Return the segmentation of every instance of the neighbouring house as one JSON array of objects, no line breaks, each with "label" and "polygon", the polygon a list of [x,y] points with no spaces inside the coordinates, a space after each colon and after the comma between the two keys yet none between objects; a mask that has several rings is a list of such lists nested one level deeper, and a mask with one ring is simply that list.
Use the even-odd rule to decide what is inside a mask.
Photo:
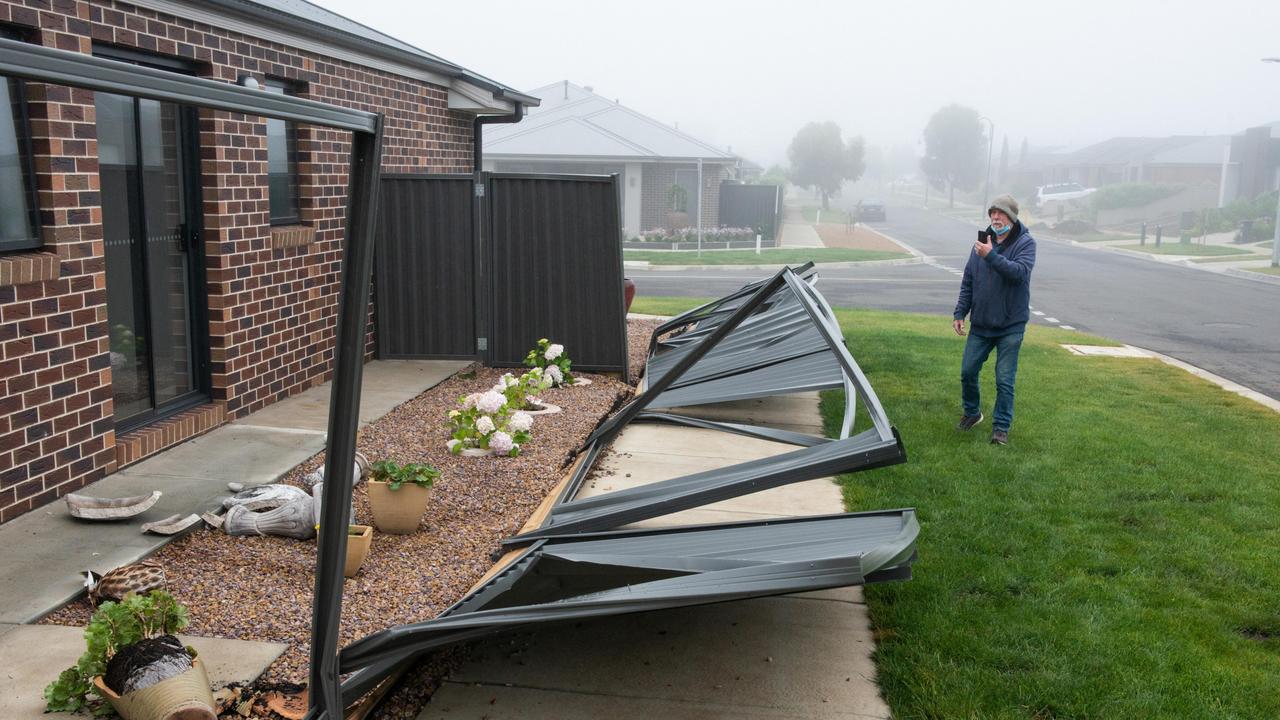
[{"label": "neighbouring house", "polygon": [[1075,150],[1032,153],[1008,171],[1008,176],[1018,187],[1073,182],[1086,187],[1099,187],[1121,183],[1175,184],[1197,189],[1185,199],[1196,208],[1226,204],[1239,197],[1251,198],[1274,189],[1280,184],[1280,122],[1247,129],[1235,135],[1147,137],[1116,137]]},{"label": "neighbouring house", "polygon": [[[0,522],[7,521],[160,450],[329,379],[333,347],[350,143],[347,133],[174,104],[10,79],[0,84],[10,111],[0,116]],[[473,171],[475,120],[482,115],[508,115],[538,100],[301,0],[137,0],[129,4],[110,0],[0,1],[0,33],[6,38],[385,114],[384,173],[464,173]]]},{"label": "neighbouring house", "polygon": [[517,125],[487,127],[483,140],[486,171],[511,172],[618,174],[623,188],[623,229],[628,238],[650,229],[697,226],[700,207],[702,227],[719,226],[720,184],[736,177],[740,159],[729,151],[714,146],[594,92],[564,80],[527,92],[542,101]]}]

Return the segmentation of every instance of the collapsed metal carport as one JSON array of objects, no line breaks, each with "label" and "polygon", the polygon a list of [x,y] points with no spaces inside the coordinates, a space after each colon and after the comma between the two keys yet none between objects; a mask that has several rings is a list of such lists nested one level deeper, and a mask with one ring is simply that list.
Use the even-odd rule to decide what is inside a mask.
[{"label": "collapsed metal carport", "polygon": [[[509,541],[519,548],[484,582],[436,620],[385,630],[337,651],[346,532],[322,532],[319,537],[310,657],[310,719],[341,717],[345,707],[401,666],[431,648],[530,623],[700,604],[909,577],[918,527],[911,510],[654,530],[600,531],[704,503],[822,475],[863,470],[905,460],[905,453],[868,383],[844,346],[830,309],[812,287],[811,267],[790,270],[680,318],[687,330],[678,338],[655,343],[651,369],[657,380],[592,434],[564,491],[555,498],[545,524]],[[381,118],[373,114],[0,38],[0,75],[347,130],[353,133],[334,370],[326,450],[326,477],[343,477],[354,461],[381,151]],[[601,451],[633,420],[679,422],[787,442],[802,448],[773,458],[657,483],[637,492],[621,492],[587,502],[572,497]],[[832,440],[753,426],[709,421],[646,409],[676,402],[711,402],[747,392],[771,394],[806,388],[845,386],[849,404],[841,438]],[[344,529],[350,522],[351,485],[334,482],[323,488],[321,525]],[[855,397],[866,406],[873,428],[852,436]]]}]

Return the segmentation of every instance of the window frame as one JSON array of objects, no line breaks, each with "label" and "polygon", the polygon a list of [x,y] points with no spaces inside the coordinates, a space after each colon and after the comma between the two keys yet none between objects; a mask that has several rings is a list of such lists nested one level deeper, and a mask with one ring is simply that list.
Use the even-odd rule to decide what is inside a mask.
[{"label": "window frame", "polygon": [[[41,249],[44,245],[39,203],[36,169],[34,159],[26,81],[21,79],[0,75],[0,80],[8,85],[11,95],[9,112],[13,113],[15,141],[18,149],[19,165],[22,171],[23,192],[25,209],[28,219],[29,237],[19,240],[6,240],[0,237],[0,253],[29,251]],[[0,28],[0,37],[13,40],[24,40],[20,33],[10,28]]]},{"label": "window frame", "polygon": [[[286,162],[287,173],[292,176],[292,187],[290,212],[278,214],[271,201],[270,136],[269,128],[267,133],[268,151],[267,169],[268,211],[269,224],[273,227],[297,225],[301,224],[301,176],[299,170],[298,130],[296,122],[287,120],[277,120],[283,123],[287,157]],[[290,96],[298,96],[299,84],[286,78],[268,76],[264,78],[263,92],[274,92]],[[273,121],[268,120],[268,125]]]}]

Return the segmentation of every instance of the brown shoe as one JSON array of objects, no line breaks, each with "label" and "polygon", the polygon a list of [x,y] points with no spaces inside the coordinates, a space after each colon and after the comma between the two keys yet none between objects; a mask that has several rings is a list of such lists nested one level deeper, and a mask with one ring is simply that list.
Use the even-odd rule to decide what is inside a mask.
[{"label": "brown shoe", "polygon": [[1000,430],[998,429],[993,431],[990,442],[993,444],[1002,445],[1008,445],[1008,432],[1005,430]]},{"label": "brown shoe", "polygon": [[967,415],[963,416],[955,428],[959,431],[969,431],[984,419],[984,415],[980,412],[978,414],[973,416]]}]

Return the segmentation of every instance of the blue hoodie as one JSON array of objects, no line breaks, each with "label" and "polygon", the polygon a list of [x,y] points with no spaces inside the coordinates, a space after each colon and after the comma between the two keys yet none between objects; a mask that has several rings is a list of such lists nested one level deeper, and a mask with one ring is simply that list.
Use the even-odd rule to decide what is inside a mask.
[{"label": "blue hoodie", "polygon": [[1029,318],[1030,280],[1036,257],[1036,244],[1030,233],[1018,222],[1009,232],[1010,239],[1002,243],[993,243],[992,251],[984,258],[979,257],[976,250],[971,250],[964,272],[958,300],[952,318],[959,320],[970,314],[971,331],[980,336],[997,337],[1023,331]]}]

